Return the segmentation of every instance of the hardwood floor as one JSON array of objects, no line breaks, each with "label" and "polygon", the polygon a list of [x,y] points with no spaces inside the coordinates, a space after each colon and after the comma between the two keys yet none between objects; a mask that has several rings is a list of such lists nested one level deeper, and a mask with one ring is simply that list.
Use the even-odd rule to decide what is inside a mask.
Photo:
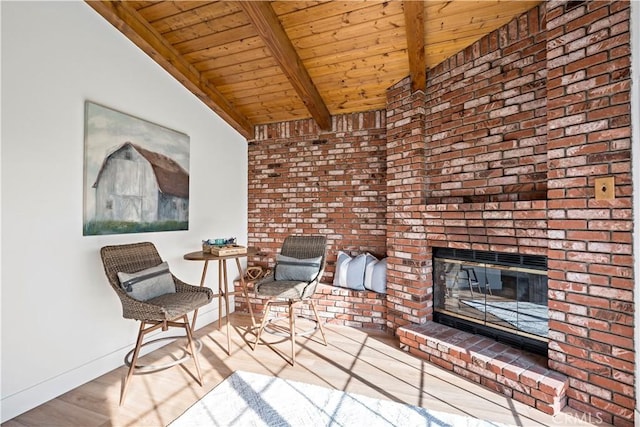
[{"label": "hardwood floor", "polygon": [[[217,329],[217,323],[208,325],[195,332],[203,343],[200,359],[205,385],[201,388],[193,378],[195,368],[192,362],[156,373],[133,376],[125,403],[121,408],[118,404],[125,367],[121,367],[2,424],[7,427],[40,426],[80,426],[84,427],[131,426],[166,426],[234,371],[240,370],[264,374],[424,407],[429,409],[469,415],[491,421],[522,426],[590,425],[587,416],[568,411],[552,417],[438,368],[399,349],[397,339],[379,331],[365,331],[341,326],[325,325],[329,346],[322,345],[318,331],[310,338],[300,338],[297,343],[296,366],[292,368],[283,358],[289,356],[290,342],[285,338],[264,334],[273,345],[261,345],[253,352],[244,338],[254,339],[245,330],[251,319],[245,314],[232,314],[231,356],[226,354],[226,335]],[[144,364],[162,361],[180,353],[176,342],[145,356]]]}]

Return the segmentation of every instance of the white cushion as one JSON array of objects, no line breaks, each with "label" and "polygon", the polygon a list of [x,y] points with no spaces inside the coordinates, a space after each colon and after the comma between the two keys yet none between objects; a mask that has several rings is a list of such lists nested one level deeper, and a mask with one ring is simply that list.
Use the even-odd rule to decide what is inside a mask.
[{"label": "white cushion", "polygon": [[371,263],[374,263],[378,261],[378,259],[373,255],[369,253],[365,253],[365,271],[363,274],[363,282],[365,281],[364,277],[366,277],[366,270]]},{"label": "white cushion", "polygon": [[133,273],[118,272],[117,274],[120,281],[121,286],[130,297],[141,301],[145,301],[156,297],[162,295],[176,292],[174,280],[169,270],[168,262],[164,262],[156,266]]},{"label": "white cushion", "polygon": [[380,293],[386,293],[386,278],[387,262],[387,258],[383,258],[382,260],[377,260],[368,264],[365,271],[364,282],[364,287],[369,290]]},{"label": "white cushion", "polygon": [[298,281],[309,282],[316,278],[320,269],[322,257],[311,258],[307,259],[300,259],[279,254],[276,256],[275,277],[275,281]]},{"label": "white cushion", "polygon": [[352,257],[345,253],[339,250],[336,263],[336,271],[334,275],[333,286],[343,287],[355,290],[365,290],[364,285],[364,273],[367,262],[368,254],[361,254],[355,257]]}]

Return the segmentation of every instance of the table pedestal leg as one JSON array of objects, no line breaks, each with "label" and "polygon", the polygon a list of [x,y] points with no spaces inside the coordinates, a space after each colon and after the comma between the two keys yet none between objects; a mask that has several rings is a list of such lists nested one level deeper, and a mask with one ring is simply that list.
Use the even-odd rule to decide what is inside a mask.
[{"label": "table pedestal leg", "polygon": [[230,311],[229,292],[228,283],[227,264],[225,259],[223,262],[223,273],[224,279],[223,284],[224,288],[225,310],[226,331],[227,337],[227,351],[230,356],[231,339],[230,341],[230,321],[229,317]]},{"label": "table pedestal leg", "polygon": [[246,300],[250,314],[252,323],[252,327],[255,327],[256,325],[255,317],[253,312],[251,303],[249,299],[248,289],[246,283],[244,279],[244,273],[241,266],[240,260],[236,257],[236,263],[240,276],[240,282],[243,294]]},{"label": "table pedestal leg", "polygon": [[[205,282],[206,275],[208,266],[208,260],[205,260],[205,261],[202,274],[200,283],[200,287],[203,287]],[[195,327],[198,311],[197,307],[194,311],[192,322],[191,330],[195,332]]]},{"label": "table pedestal leg", "polygon": [[[230,354],[231,343],[230,334],[230,321],[229,317],[230,311],[230,304],[229,295],[236,295],[235,290],[229,291],[227,264],[225,259],[218,259],[218,294],[213,296],[218,296],[218,329],[221,330],[222,326],[223,309],[222,304],[224,298],[225,310],[224,316],[226,320],[227,348],[227,353]],[[249,299],[249,295],[246,283],[244,279],[244,272],[240,262],[239,257],[234,257],[240,278],[242,293],[246,300],[251,317],[252,327],[257,327],[254,313]],[[205,259],[204,265],[200,282],[200,286],[203,287],[205,283],[209,260]],[[192,330],[195,330],[196,321],[198,313],[198,308],[194,312],[192,322]]]},{"label": "table pedestal leg", "polygon": [[220,331],[222,323],[222,298],[223,294],[222,285],[223,273],[222,268],[223,264],[223,260],[218,260],[218,315],[219,313],[218,328]]}]

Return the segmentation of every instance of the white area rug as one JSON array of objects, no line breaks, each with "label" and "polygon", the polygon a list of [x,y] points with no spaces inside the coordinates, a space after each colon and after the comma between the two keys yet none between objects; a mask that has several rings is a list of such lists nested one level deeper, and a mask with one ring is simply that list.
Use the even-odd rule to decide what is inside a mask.
[{"label": "white area rug", "polygon": [[448,426],[486,427],[506,425],[481,420],[470,417],[428,410],[423,408],[386,401],[303,383],[275,378],[258,374],[236,371],[169,425],[173,427],[218,426],[310,426],[361,426],[365,427],[390,426],[412,427],[417,426],[443,427]]},{"label": "white area rug", "polygon": [[461,302],[470,306],[480,311],[489,313],[523,331],[544,337],[548,337],[548,309],[546,306],[529,302],[507,301],[502,302],[498,301],[485,302],[484,300],[460,300]]}]

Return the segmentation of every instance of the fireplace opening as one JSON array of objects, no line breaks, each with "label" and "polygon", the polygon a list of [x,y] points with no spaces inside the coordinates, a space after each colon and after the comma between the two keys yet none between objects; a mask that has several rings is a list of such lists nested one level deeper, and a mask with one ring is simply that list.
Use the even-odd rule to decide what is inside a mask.
[{"label": "fireplace opening", "polygon": [[434,297],[434,321],[459,329],[487,336],[504,343],[546,356],[548,345],[548,303],[547,258],[542,256],[444,248],[434,248],[433,271]]}]

